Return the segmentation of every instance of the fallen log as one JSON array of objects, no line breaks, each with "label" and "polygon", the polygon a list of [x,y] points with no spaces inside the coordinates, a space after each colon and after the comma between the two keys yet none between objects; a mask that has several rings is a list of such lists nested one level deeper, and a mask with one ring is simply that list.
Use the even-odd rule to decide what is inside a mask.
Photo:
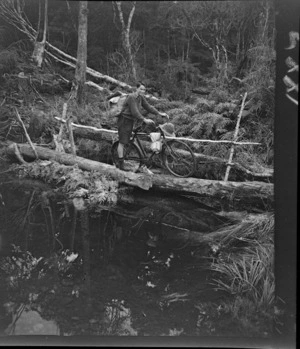
[{"label": "fallen log", "polygon": [[190,178],[178,178],[168,175],[154,175],[152,180],[153,182],[153,188],[170,192],[173,192],[185,194],[193,193],[203,197],[212,197],[219,200],[225,199],[230,201],[243,202],[255,205],[258,201],[265,202],[266,206],[273,205],[274,200],[273,195],[273,184],[265,183],[256,181],[250,182],[236,182],[209,180]]},{"label": "fallen log", "polygon": [[[202,197],[212,197],[218,200],[234,202],[240,205],[243,201],[248,205],[253,205],[260,204],[268,207],[273,205],[274,199],[273,194],[274,188],[273,184],[258,182],[229,182],[208,180],[193,178],[177,178],[170,175],[147,175],[121,171],[114,166],[87,159],[69,154],[61,153],[42,147],[36,146],[37,153],[40,159],[45,160],[52,160],[67,165],[73,165],[77,164],[79,168],[89,171],[97,171],[110,176],[121,183],[146,190],[153,189],[180,194],[185,194],[194,195]],[[35,160],[35,155],[31,147],[27,144],[18,144],[19,152],[24,156]],[[8,154],[15,155],[15,147],[12,143],[7,150]]]},{"label": "fallen log", "polygon": [[[259,145],[262,143],[250,142],[238,142],[226,140],[217,140],[199,139],[195,139],[183,137],[172,137],[166,136],[167,139],[173,139],[196,143],[222,143],[226,144],[247,145]],[[104,132],[115,133],[116,135],[117,131],[116,130],[100,129],[95,128],[97,127],[92,127],[84,125],[80,125],[73,123],[71,125],[79,129],[81,129],[90,130],[90,134],[94,133],[92,132],[99,133]],[[55,117],[58,121],[65,122],[64,120],[58,117]],[[84,131],[83,134],[84,136]],[[139,133],[142,134],[144,133]]]},{"label": "fallen log", "polygon": [[[99,129],[95,127],[80,125],[73,123],[71,124],[74,128],[74,136],[93,140],[98,141],[102,141],[104,140],[112,142],[117,139],[117,131],[115,130]],[[230,167],[235,168],[241,171],[247,175],[259,178],[272,178],[274,173],[273,169],[264,169],[264,171],[259,173],[254,172],[237,163],[232,163]],[[222,164],[227,165],[228,161],[227,159],[224,159],[199,153],[195,153],[196,161],[205,161],[205,164],[212,163],[218,163]],[[57,120],[62,121],[60,118],[56,117]],[[185,140],[190,140],[186,139],[182,138]]]},{"label": "fallen log", "polygon": [[[63,153],[42,147],[36,146],[36,150],[38,155],[41,160],[51,160],[67,165],[71,166],[77,164],[80,169],[90,171],[98,171],[104,174],[109,175],[116,180],[121,183],[147,190],[152,186],[150,175],[131,173],[133,172],[125,172],[118,169],[114,166],[87,159],[70,154]],[[17,146],[20,154],[34,160],[35,156],[32,149],[29,145],[25,144],[18,144]],[[8,155],[15,155],[15,142],[7,148]]]}]

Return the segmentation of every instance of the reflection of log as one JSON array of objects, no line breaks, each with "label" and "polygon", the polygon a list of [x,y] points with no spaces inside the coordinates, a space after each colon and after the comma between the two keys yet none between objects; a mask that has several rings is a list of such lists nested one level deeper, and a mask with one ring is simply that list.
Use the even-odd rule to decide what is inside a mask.
[{"label": "reflection of log", "polygon": [[[151,219],[154,219],[158,222],[166,223],[189,229],[203,232],[207,232],[219,226],[233,222],[233,221],[229,216],[228,218],[218,214],[206,207],[201,206],[201,204],[193,200],[178,196],[171,195],[167,195],[167,193],[142,192],[137,189],[132,196],[132,203],[134,207],[141,207],[136,213],[137,217],[146,218],[150,215]],[[127,202],[126,207],[127,209],[131,209],[131,204]]]},{"label": "reflection of log", "polygon": [[[199,226],[194,230],[181,226],[176,225],[176,223],[172,224],[161,221],[160,219],[154,216],[148,217],[149,215],[144,218],[141,218],[141,212],[133,212],[124,208],[116,207],[111,207],[109,208],[104,208],[115,213],[116,215],[128,218],[134,220],[140,220],[139,229],[142,225],[144,226],[143,230],[145,233],[145,227],[149,226],[149,232],[153,228],[153,224],[157,224],[157,229],[156,233],[165,240],[169,240],[180,241],[184,243],[188,242],[190,246],[196,246],[203,243],[207,243],[213,241],[214,232],[213,233],[205,227],[203,228]],[[138,228],[138,232],[134,232],[134,234],[140,233]],[[149,208],[149,213],[151,210]]]},{"label": "reflection of log", "polygon": [[[145,214],[142,213],[143,209],[136,212],[122,207],[112,207],[108,209],[113,212],[118,216],[128,218],[133,220],[133,226],[139,225],[134,222],[139,219],[138,223],[140,222],[138,231],[132,231],[133,234],[144,234],[153,231],[153,227],[155,224],[156,228],[153,235],[157,238],[153,240],[155,245],[164,244],[175,241],[180,243],[181,247],[186,246],[196,246],[217,243],[226,239],[234,238],[235,235],[243,236],[244,231],[248,226],[248,235],[249,233],[249,225],[254,224],[259,220],[269,217],[269,214],[260,214],[256,215],[243,213],[242,215],[236,212],[230,214],[230,220],[226,223],[211,226],[209,230],[198,225],[192,229],[187,226],[178,226],[176,222],[168,223],[163,220],[161,220],[159,216],[148,214],[154,211],[150,206],[147,213],[147,207],[144,208]],[[144,220],[140,217],[144,215]],[[212,211],[211,215],[215,215]],[[216,218],[220,215],[216,214]],[[210,214],[207,211],[206,214]],[[140,229],[142,225],[144,227]],[[205,214],[204,210],[202,213]]]},{"label": "reflection of log", "polygon": [[[155,174],[152,176],[121,171],[113,166],[69,154],[64,154],[56,152],[52,150],[36,146],[36,150],[40,159],[50,159],[66,165],[72,165],[77,164],[81,169],[90,171],[94,170],[110,176],[121,183],[124,183],[130,186],[139,187],[147,190],[151,188],[179,194],[191,194],[203,197],[212,197],[218,200],[227,200],[241,204],[245,202],[246,204],[250,205],[258,203],[268,206],[273,204],[273,184],[258,182],[230,182],[207,180],[192,178],[179,178],[169,175],[159,175]],[[36,159],[30,146],[26,144],[19,144],[18,147],[21,154],[30,158]],[[15,151],[13,145],[8,147],[8,154],[14,155]]]}]

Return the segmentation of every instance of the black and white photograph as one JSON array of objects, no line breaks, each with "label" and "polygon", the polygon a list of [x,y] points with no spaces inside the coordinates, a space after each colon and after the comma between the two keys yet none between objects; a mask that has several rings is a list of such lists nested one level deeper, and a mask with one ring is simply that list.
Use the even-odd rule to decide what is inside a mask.
[{"label": "black and white photograph", "polygon": [[298,137],[299,3],[290,0],[188,1],[83,1],[53,0],[0,0],[0,345],[165,346],[239,348],[296,348],[296,249]]}]

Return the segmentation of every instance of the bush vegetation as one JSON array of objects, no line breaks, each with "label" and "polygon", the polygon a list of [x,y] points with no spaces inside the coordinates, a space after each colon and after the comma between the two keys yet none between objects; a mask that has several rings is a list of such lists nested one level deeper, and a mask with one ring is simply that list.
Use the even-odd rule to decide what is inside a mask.
[{"label": "bush vegetation", "polygon": [[[230,295],[230,298],[223,300],[219,303],[219,311],[218,316],[225,315],[231,319],[229,324],[238,326],[239,330],[242,335],[271,335],[274,330],[273,326],[276,319],[276,305],[278,301],[275,294],[274,257],[274,214],[264,214],[256,216],[250,216],[237,224],[220,229],[221,237],[213,242],[218,246],[218,256],[214,258],[210,266],[215,275],[213,284],[216,289],[221,290]],[[259,328],[258,324],[263,327]]]}]

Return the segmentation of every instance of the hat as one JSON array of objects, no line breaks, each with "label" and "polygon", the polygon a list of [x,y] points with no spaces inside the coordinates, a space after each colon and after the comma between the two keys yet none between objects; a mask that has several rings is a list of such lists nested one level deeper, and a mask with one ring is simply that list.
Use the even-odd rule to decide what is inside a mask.
[{"label": "hat", "polygon": [[160,125],[161,130],[163,131],[165,136],[174,137],[176,137],[175,131],[174,124],[170,123],[166,123],[162,125]]}]

